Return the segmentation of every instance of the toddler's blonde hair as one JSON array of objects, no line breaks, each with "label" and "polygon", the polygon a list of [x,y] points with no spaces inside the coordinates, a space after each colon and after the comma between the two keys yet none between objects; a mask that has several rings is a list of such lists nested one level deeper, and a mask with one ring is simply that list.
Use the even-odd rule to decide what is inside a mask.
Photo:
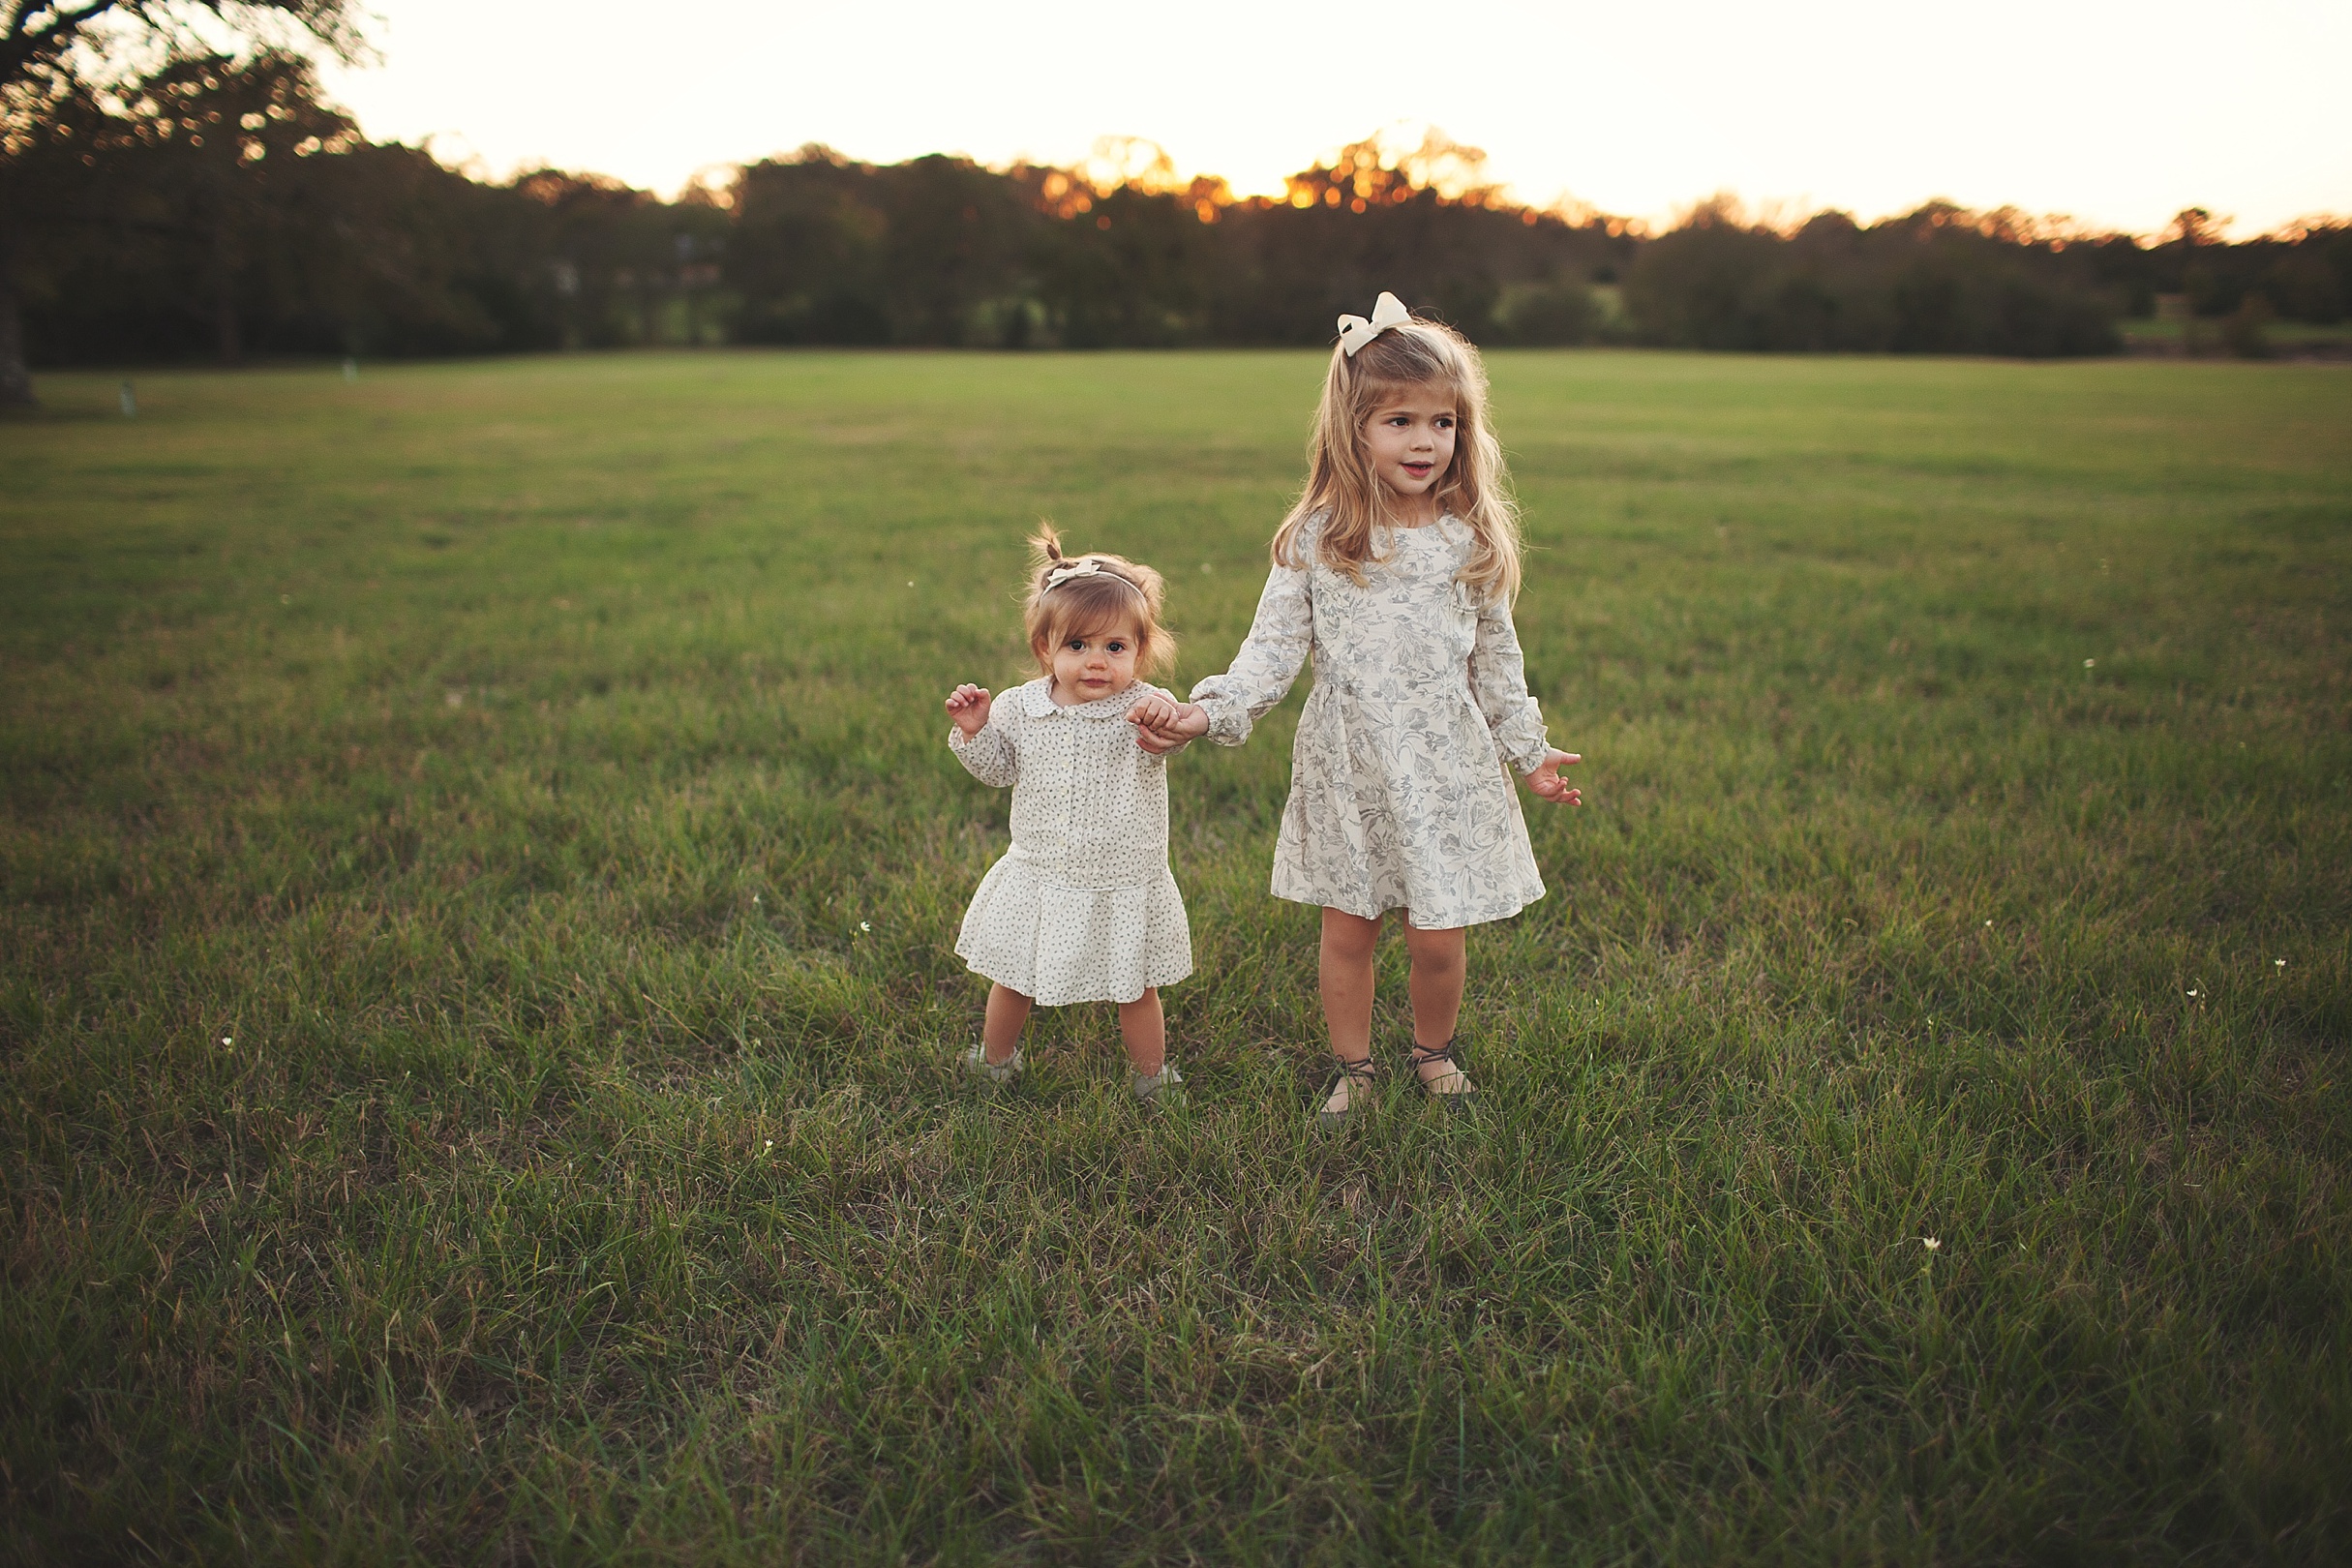
[{"label": "toddler's blonde hair", "polygon": [[[1093,634],[1131,622],[1137,641],[1136,671],[1147,676],[1173,666],[1177,639],[1163,622],[1164,581],[1157,570],[1101,551],[1071,558],[1064,553],[1061,537],[1051,522],[1042,522],[1030,540],[1033,563],[1024,610],[1025,630],[1040,672],[1050,676],[1052,651],[1070,637]],[[1056,568],[1091,561],[1098,567],[1094,575],[1070,577],[1049,588],[1049,578]]]},{"label": "toddler's blonde hair", "polygon": [[1300,548],[1301,529],[1319,513],[1323,516],[1315,558],[1362,584],[1365,563],[1373,558],[1373,528],[1395,520],[1391,496],[1369,461],[1363,433],[1366,422],[1394,393],[1433,384],[1451,391],[1457,418],[1456,453],[1434,487],[1440,510],[1461,519],[1474,535],[1471,553],[1457,576],[1484,595],[1513,601],[1521,587],[1521,531],[1501,449],[1490,426],[1487,377],[1476,347],[1444,323],[1417,319],[1387,328],[1351,357],[1334,346],[1309,448],[1311,467],[1307,486],[1274,537],[1272,554],[1278,566],[1306,566]]}]

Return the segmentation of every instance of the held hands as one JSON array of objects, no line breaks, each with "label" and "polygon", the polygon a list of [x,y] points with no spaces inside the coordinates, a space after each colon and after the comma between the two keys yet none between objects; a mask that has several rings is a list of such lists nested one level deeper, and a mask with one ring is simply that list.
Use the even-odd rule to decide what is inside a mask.
[{"label": "held hands", "polygon": [[[1126,717],[1136,726],[1138,745],[1151,754],[1164,754],[1207,733],[1207,714],[1198,705],[1177,703],[1155,692],[1138,699]],[[986,688],[964,682],[947,698],[944,705],[955,728],[968,739],[978,735],[987,722],[991,711],[991,695]]]},{"label": "held hands", "polygon": [[986,724],[991,710],[991,697],[988,689],[970,683],[965,683],[958,686],[945,701],[945,707],[954,726],[967,739],[978,735]]},{"label": "held hands", "polygon": [[1548,749],[1544,760],[1524,777],[1525,784],[1533,794],[1548,801],[1582,806],[1581,791],[1568,785],[1561,775],[1561,769],[1581,763],[1581,755]]},{"label": "held hands", "polygon": [[1136,728],[1138,744],[1145,751],[1159,756],[1167,753],[1205,734],[1209,723],[1205,709],[1194,704],[1176,702],[1161,693],[1150,693],[1138,699],[1126,715]]}]

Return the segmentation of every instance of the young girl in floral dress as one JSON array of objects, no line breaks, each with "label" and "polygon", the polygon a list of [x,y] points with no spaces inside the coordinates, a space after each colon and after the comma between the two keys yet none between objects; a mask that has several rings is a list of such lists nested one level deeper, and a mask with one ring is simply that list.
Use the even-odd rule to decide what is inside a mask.
[{"label": "young girl in floral dress", "polygon": [[1240,745],[1313,657],[1315,677],[1296,732],[1292,786],[1278,837],[1271,889],[1275,896],[1322,906],[1319,981],[1339,1072],[1318,1112],[1337,1123],[1368,1101],[1378,1069],[1370,1052],[1374,951],[1383,915],[1399,910],[1411,962],[1413,1047],[1407,1059],[1427,1094],[1460,1109],[1473,1097],[1458,1036],[1468,926],[1511,917],[1545,893],[1506,763],[1540,799],[1581,805],[1559,769],[1581,759],[1549,746],[1541,713],[1527,687],[1510,608],[1521,584],[1520,538],[1499,447],[1488,422],[1486,377],[1475,347],[1447,326],[1414,319],[1386,292],[1370,319],[1342,316],[1316,420],[1308,487],[1273,539],[1274,565],[1250,633],[1227,673],[1199,682],[1188,704],[1155,694],[1130,712],[1147,749],[1168,750],[1203,734],[1220,744]]}]

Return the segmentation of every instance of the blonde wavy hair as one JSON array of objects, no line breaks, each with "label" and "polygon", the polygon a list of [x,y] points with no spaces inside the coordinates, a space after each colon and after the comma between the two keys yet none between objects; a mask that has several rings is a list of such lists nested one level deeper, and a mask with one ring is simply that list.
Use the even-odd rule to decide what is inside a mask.
[{"label": "blonde wavy hair", "polygon": [[[1165,583],[1157,570],[1101,551],[1073,557],[1065,554],[1058,530],[1043,520],[1031,539],[1032,565],[1024,607],[1024,621],[1032,654],[1040,673],[1051,676],[1052,650],[1070,636],[1096,633],[1130,622],[1137,638],[1136,670],[1144,676],[1161,672],[1174,665],[1177,639],[1163,621]],[[1090,561],[1098,568],[1092,575],[1069,577],[1049,588],[1049,577],[1057,567]]]},{"label": "blonde wavy hair", "polygon": [[1444,323],[1417,319],[1387,328],[1351,357],[1335,344],[1310,443],[1310,473],[1305,489],[1275,535],[1271,552],[1277,565],[1299,567],[1310,563],[1302,553],[1301,532],[1318,515],[1323,519],[1314,559],[1362,584],[1366,562],[1374,559],[1374,527],[1395,522],[1393,500],[1370,463],[1363,434],[1367,423],[1397,392],[1434,384],[1451,391],[1458,421],[1454,458],[1434,487],[1440,510],[1462,520],[1473,534],[1472,550],[1457,578],[1484,596],[1513,602],[1521,588],[1521,530],[1502,452],[1490,424],[1487,377],[1476,347]]}]

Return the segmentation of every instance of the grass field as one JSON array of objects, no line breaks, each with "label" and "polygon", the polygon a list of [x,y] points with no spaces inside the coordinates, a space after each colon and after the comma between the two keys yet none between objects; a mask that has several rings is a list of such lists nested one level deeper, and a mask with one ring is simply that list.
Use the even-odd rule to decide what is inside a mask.
[{"label": "grass field", "polygon": [[[51,377],[45,414],[0,426],[0,1542],[13,1559],[718,1563],[790,1560],[2339,1561],[2352,1554],[2352,372],[2328,366],[1496,355],[1496,400],[1535,545],[1518,618],[1555,740],[1583,753],[1584,811],[1530,811],[1551,897],[1472,940],[1467,1027],[1486,1105],[1460,1122],[1395,1096],[1363,1127],[1317,1136],[1312,915],[1264,894],[1296,696],[1245,750],[1191,749],[1173,765],[1176,855],[1200,970],[1167,996],[1193,1107],[1154,1125],[1130,1106],[1109,1008],[1041,1012],[1024,1088],[992,1100],[958,1081],[982,992],[949,950],[965,897],[1001,845],[1007,802],[952,764],[938,702],[957,679],[1016,680],[1019,539],[1038,516],[1166,570],[1187,681],[1222,667],[1249,621],[1321,371],[1303,354],[1030,356],[708,354],[140,377],[137,419],[116,413],[114,377]],[[1403,1044],[1402,950],[1384,956],[1382,1050]]]}]

